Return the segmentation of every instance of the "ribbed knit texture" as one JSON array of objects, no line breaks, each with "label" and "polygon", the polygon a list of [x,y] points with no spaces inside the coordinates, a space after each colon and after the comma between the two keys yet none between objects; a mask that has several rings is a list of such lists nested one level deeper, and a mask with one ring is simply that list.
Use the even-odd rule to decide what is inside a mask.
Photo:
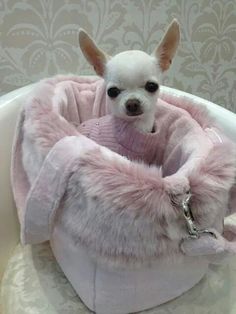
[{"label": "ribbed knit texture", "polygon": [[157,158],[158,153],[157,150],[159,140],[159,136],[160,136],[158,132],[148,133],[144,133],[140,131],[136,128],[129,122],[111,115],[107,115],[101,118],[89,120],[81,124],[78,129],[80,133],[88,137],[96,142],[101,145],[106,147],[115,152],[121,155],[126,157],[131,160],[142,161],[148,164],[153,163]]}]

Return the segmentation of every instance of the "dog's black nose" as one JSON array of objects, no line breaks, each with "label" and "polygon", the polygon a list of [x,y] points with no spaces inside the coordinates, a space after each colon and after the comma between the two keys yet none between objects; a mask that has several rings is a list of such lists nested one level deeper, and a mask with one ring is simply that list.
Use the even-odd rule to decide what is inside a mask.
[{"label": "dog's black nose", "polygon": [[132,116],[139,115],[143,113],[142,110],[141,106],[141,102],[137,99],[131,99],[127,100],[127,101],[125,105],[126,107],[126,111],[127,115]]}]

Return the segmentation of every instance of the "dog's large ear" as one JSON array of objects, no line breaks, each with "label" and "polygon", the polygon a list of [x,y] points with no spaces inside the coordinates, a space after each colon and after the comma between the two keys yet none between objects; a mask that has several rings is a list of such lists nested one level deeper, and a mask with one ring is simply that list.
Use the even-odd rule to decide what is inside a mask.
[{"label": "dog's large ear", "polygon": [[180,33],[178,20],[174,19],[169,26],[160,43],[156,49],[154,51],[152,55],[154,55],[158,60],[159,65],[161,69],[163,72],[167,70],[170,66],[172,62],[172,60],[176,52],[180,39]]},{"label": "dog's large ear", "polygon": [[103,76],[104,75],[106,63],[109,57],[101,50],[97,47],[95,43],[86,32],[82,29],[80,29],[79,32],[79,41],[80,47],[84,55],[87,60],[94,68],[94,69],[99,76]]}]

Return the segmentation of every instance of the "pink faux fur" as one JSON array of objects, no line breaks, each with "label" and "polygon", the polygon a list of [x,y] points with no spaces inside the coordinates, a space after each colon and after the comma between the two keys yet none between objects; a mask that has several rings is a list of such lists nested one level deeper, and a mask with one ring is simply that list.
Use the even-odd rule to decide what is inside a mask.
[{"label": "pink faux fur", "polygon": [[[223,219],[228,213],[229,192],[234,184],[236,161],[234,145],[226,139],[204,112],[193,103],[182,103],[180,99],[164,96],[166,102],[160,99],[157,105],[156,123],[163,135],[159,147],[162,164],[161,168],[131,161],[101,146],[79,134],[77,126],[88,119],[102,116],[109,113],[106,104],[104,81],[96,78],[72,77],[59,76],[40,83],[22,111],[18,126],[13,154],[12,182],[14,194],[22,227],[23,239],[27,244],[48,240],[55,224],[58,224],[68,232],[73,240],[87,247],[92,255],[107,260],[133,263],[149,261],[158,257],[180,253],[180,243],[189,236],[180,208],[173,205],[172,198],[180,198],[190,188],[192,195],[191,206],[197,225],[201,228],[213,228],[223,233]],[[191,255],[189,247],[183,243],[182,250]],[[230,210],[236,211],[232,201],[235,197],[232,192]],[[213,130],[220,136],[221,141],[208,130]],[[42,215],[39,206],[43,206]],[[23,186],[20,178],[24,180]]]}]

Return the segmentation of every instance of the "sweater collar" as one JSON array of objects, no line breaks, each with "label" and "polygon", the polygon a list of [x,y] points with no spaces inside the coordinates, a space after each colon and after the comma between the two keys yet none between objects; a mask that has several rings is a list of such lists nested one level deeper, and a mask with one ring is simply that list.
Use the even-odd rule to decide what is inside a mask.
[{"label": "sweater collar", "polygon": [[158,133],[156,123],[154,124],[155,132],[151,133],[146,133],[139,130],[133,126],[133,124],[128,121],[115,117],[113,117],[113,123],[115,134],[116,139],[118,143],[128,150],[139,154],[146,154],[150,152],[150,150],[156,150],[158,138]]}]

